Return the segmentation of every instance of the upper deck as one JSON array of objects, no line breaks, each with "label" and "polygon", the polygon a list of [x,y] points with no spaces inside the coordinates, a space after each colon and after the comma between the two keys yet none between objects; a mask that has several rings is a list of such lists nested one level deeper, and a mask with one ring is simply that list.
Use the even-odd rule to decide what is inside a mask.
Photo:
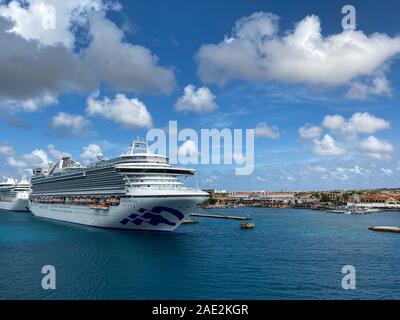
[{"label": "upper deck", "polygon": [[82,167],[79,162],[74,161],[68,157],[63,157],[60,161],[46,169],[38,169],[34,170],[35,175],[32,179],[32,183],[36,184],[51,180],[66,181],[66,180],[80,177],[91,176],[96,173],[97,174],[112,172],[118,173],[123,176],[137,177],[142,176],[158,177],[161,179],[166,176],[173,178],[180,176],[188,176],[193,175],[197,172],[191,169],[171,167],[169,163],[169,158],[165,156],[149,152],[147,142],[142,140],[136,140],[130,146],[127,152],[115,158],[104,160],[102,154],[97,155],[98,161],[91,164],[86,167]]}]

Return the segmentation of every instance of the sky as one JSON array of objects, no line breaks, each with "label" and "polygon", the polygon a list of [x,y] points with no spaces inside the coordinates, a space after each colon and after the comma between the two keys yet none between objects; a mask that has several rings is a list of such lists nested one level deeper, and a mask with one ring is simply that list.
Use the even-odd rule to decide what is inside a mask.
[{"label": "sky", "polygon": [[[96,160],[98,153],[109,159],[122,153],[136,136],[145,137],[149,129],[168,127],[169,121],[177,121],[179,129],[255,129],[254,170],[250,175],[235,175],[235,165],[195,164],[199,179],[188,181],[189,185],[228,190],[306,190],[399,187],[400,169],[399,137],[400,47],[400,3],[396,1],[256,1],[194,1],[172,0],[168,1],[44,0],[0,1],[0,176],[30,174],[31,170],[68,155],[85,165]],[[350,3],[355,8],[356,28],[344,30],[342,24],[342,7]]]}]

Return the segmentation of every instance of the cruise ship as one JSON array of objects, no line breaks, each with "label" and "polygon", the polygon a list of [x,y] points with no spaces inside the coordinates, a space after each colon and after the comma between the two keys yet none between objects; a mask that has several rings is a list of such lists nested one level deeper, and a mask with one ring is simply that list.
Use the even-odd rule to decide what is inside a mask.
[{"label": "cruise ship", "polygon": [[30,184],[24,176],[20,182],[12,177],[9,177],[5,179],[5,181],[0,183],[0,209],[4,210],[15,211],[29,211],[28,207],[29,205],[29,200]]},{"label": "cruise ship", "polygon": [[195,174],[195,170],[173,167],[169,163],[169,159],[165,156],[149,152],[147,142],[139,139],[134,141],[127,152],[114,159],[104,160],[100,154],[97,161],[85,168],[68,157],[63,157],[59,162],[46,168],[35,169],[31,180],[32,190],[30,197],[30,210],[35,216],[96,227],[156,231],[173,231],[191,214],[198,204],[208,200],[209,194],[198,189],[184,187],[183,180]]}]

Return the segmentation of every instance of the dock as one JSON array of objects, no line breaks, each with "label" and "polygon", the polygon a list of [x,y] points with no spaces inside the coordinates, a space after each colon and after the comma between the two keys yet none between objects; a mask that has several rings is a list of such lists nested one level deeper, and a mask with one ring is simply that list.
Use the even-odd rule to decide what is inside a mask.
[{"label": "dock", "polygon": [[210,214],[196,213],[192,213],[191,216],[201,217],[212,218],[224,219],[241,220],[250,220],[253,219],[249,216],[234,216],[218,214]]},{"label": "dock", "polygon": [[374,227],[370,227],[369,230],[381,232],[385,232],[400,233],[400,227],[381,226],[380,226],[376,226]]}]

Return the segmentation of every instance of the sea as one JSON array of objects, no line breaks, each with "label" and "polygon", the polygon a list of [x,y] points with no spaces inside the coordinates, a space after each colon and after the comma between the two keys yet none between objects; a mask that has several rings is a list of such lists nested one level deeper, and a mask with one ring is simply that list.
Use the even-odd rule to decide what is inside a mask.
[{"label": "sea", "polygon": [[[109,230],[41,219],[26,213],[0,211],[0,299],[270,299],[400,299],[400,234],[369,231],[368,227],[380,225],[400,226],[400,212],[377,213],[366,215],[346,215],[299,209],[242,208],[215,210],[211,212],[233,215],[250,215],[255,225],[254,229],[240,229],[240,221],[196,217],[198,224],[180,226],[174,233],[163,233]],[[54,266],[56,289],[42,289],[43,266]],[[350,282],[347,273],[351,268],[352,286],[342,285]]]}]

